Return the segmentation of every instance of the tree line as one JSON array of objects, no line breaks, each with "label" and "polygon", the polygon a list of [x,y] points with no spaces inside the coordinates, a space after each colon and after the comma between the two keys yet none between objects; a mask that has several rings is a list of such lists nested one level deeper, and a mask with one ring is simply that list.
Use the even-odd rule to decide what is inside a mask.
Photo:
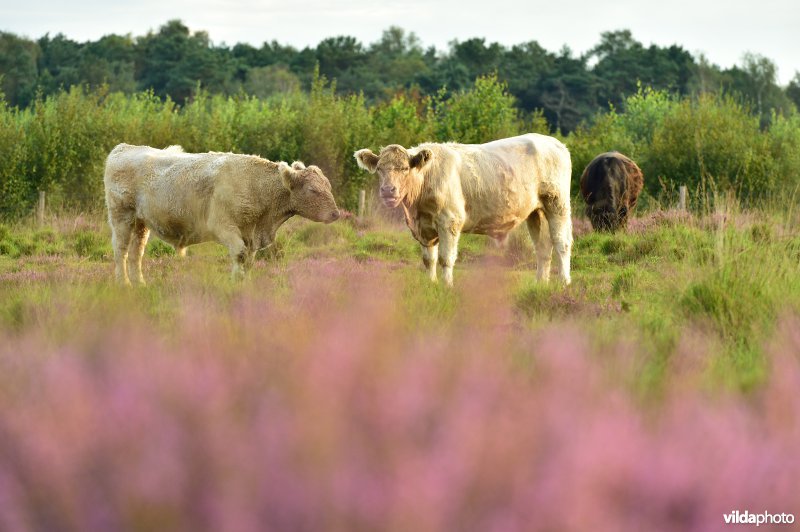
[{"label": "tree line", "polygon": [[419,101],[469,89],[477,77],[495,74],[515,100],[516,107],[523,113],[541,112],[553,131],[569,132],[610,106],[619,108],[642,85],[682,97],[709,93],[729,95],[760,117],[762,126],[769,124],[775,113],[788,113],[800,105],[800,73],[785,87],[778,86],[775,64],[766,57],[747,53],[739,65],[724,69],[710,63],[704,56],[696,57],[677,44],[666,47],[641,44],[628,29],[602,33],[598,44],[580,56],[565,47],[554,53],[531,41],[509,47],[480,38],[451,42],[447,51],[424,46],[415,34],[396,27],[387,28],[377,42],[365,45],[350,35],[326,38],[313,47],[298,49],[272,40],[258,47],[243,43],[231,46],[214,44],[205,31],[193,32],[179,20],[173,20],[141,37],[108,35],[95,41],[76,42],[60,34],[33,40],[0,31],[0,88],[8,105],[26,109],[36,101],[75,86],[132,94],[150,89],[156,97],[182,105],[191,101],[201,92],[225,95],[245,94],[264,99],[276,95],[310,91],[316,72],[335,82],[334,90],[340,95],[361,94],[370,105],[388,102],[399,95]]}]

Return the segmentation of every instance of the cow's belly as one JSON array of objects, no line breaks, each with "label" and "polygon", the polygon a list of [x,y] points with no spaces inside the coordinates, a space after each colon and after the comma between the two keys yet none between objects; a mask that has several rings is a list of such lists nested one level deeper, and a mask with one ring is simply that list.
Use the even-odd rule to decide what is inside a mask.
[{"label": "cow's belly", "polygon": [[473,220],[468,219],[463,227],[462,231],[466,233],[487,235],[494,238],[502,239],[525,219],[522,215],[514,214],[506,214],[504,215],[498,214],[496,215],[486,215]]},{"label": "cow's belly", "polygon": [[535,187],[523,183],[507,181],[505,185],[490,193],[475,197],[468,198],[465,205],[466,218],[462,232],[487,235],[496,238],[502,238],[524,221],[539,205]]},{"label": "cow's belly", "polygon": [[142,220],[155,236],[176,247],[184,247],[210,240],[204,219],[187,212],[181,213],[171,209],[157,209],[153,207],[140,209],[137,213],[137,217]]},{"label": "cow's belly", "polygon": [[184,225],[179,221],[173,220],[167,221],[160,221],[156,223],[151,222],[146,223],[151,230],[153,234],[168,243],[176,247],[183,247],[200,243],[208,240],[204,232],[198,231],[197,228]]}]

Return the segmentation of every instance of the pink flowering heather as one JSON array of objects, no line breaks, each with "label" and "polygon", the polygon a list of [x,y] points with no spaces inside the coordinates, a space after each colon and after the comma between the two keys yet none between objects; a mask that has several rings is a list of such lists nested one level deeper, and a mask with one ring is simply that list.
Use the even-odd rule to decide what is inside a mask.
[{"label": "pink flowering heather", "polygon": [[623,383],[637,369],[638,348],[630,343],[600,351],[577,324],[560,324],[533,333],[517,324],[506,287],[488,271],[465,276],[455,295],[460,310],[446,322],[411,327],[403,292],[388,271],[354,262],[314,260],[296,264],[286,274],[286,287],[262,278],[225,303],[199,290],[186,290],[176,320],[168,329],[134,311],[91,320],[69,340],[53,346],[37,328],[0,339],[0,530],[219,530],[234,531],[279,530],[514,531],[518,530],[701,531],[721,529],[723,514],[734,510],[798,512],[800,485],[800,337],[797,320],[790,319],[769,350],[773,355],[773,377],[753,396],[702,393],[699,387],[670,386],[654,404],[637,399]]}]

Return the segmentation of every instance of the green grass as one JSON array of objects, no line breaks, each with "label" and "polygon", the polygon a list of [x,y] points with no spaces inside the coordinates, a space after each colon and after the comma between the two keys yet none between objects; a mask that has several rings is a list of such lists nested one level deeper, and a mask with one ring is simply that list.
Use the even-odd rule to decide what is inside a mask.
[{"label": "green grass", "polygon": [[[261,253],[249,280],[239,283],[230,281],[227,250],[214,243],[191,247],[187,258],[176,257],[171,247],[154,238],[148,245],[144,265],[147,288],[125,289],[114,285],[109,233],[101,222],[76,228],[35,228],[23,225],[0,225],[0,328],[19,333],[42,326],[54,340],[81,328],[84,315],[102,315],[123,320],[131,310],[161,331],[169,331],[190,295],[191,304],[227,305],[250,290],[270,290],[278,299],[297,297],[298,287],[291,280],[313,260],[330,265],[330,277],[340,269],[373,272],[398,284],[408,332],[431,327],[446,328],[457,319],[465,290],[496,284],[505,299],[490,304],[507,309],[515,326],[530,332],[553,322],[573,323],[590,332],[600,345],[616,345],[623,339],[641,346],[636,363],[638,377],[631,385],[646,395],[662,389],[688,332],[705,338],[704,351],[696,354],[700,381],[706,386],[750,390],[762,383],[769,366],[763,350],[781,315],[800,309],[800,239],[793,221],[774,212],[729,218],[723,227],[704,219],[648,224],[624,234],[586,233],[575,237],[572,260],[574,284],[565,288],[555,281],[544,285],[537,282],[533,248],[523,227],[512,234],[505,249],[497,249],[487,238],[465,234],[461,241],[455,289],[430,284],[421,265],[419,246],[404,227],[379,224],[365,230],[347,222],[325,225],[293,220],[280,230],[275,245]],[[482,262],[484,256],[505,259]]]}]

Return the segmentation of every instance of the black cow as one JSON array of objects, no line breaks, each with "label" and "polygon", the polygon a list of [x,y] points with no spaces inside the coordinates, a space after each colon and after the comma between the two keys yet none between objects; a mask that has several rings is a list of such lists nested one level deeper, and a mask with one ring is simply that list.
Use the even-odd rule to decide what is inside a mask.
[{"label": "black cow", "polygon": [[581,193],[587,205],[586,213],[590,220],[594,229],[600,231],[615,231],[620,228],[626,228],[629,212],[635,207],[638,196],[643,186],[643,175],[641,169],[629,158],[618,152],[606,152],[597,156],[587,165],[580,179],[580,185]]}]

